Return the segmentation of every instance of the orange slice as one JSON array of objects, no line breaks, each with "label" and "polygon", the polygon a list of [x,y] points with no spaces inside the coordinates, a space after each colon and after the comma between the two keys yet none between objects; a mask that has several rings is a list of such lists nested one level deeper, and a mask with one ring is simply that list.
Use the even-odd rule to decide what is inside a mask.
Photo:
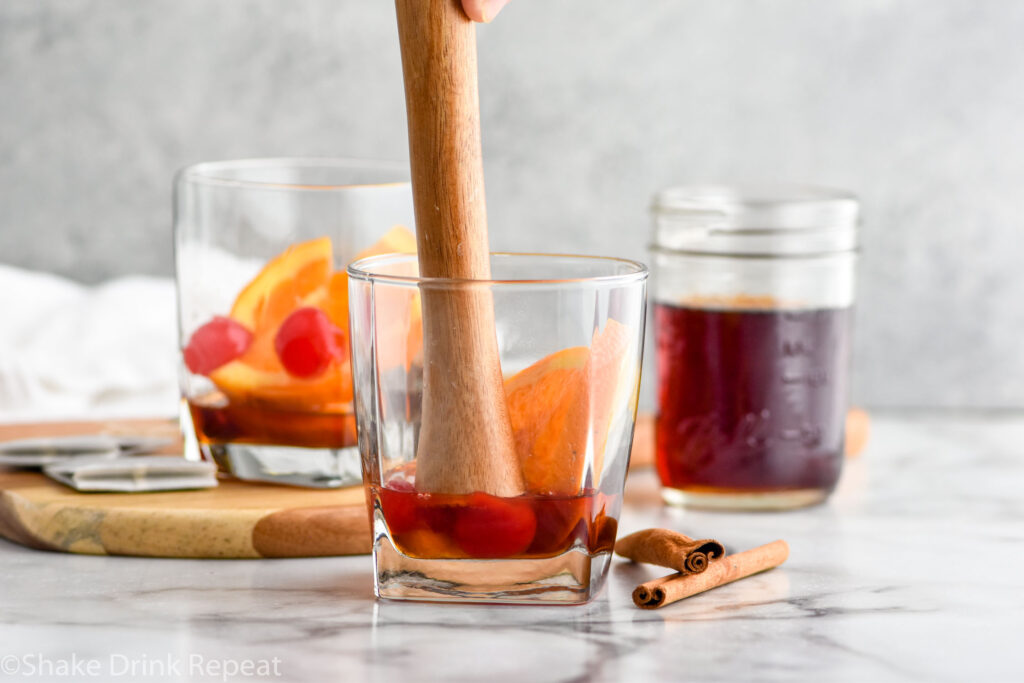
[{"label": "orange slice", "polygon": [[550,355],[513,376],[504,383],[516,450],[527,487],[530,491],[538,493],[560,492],[575,493],[579,486],[579,476],[583,468],[586,444],[581,442],[585,434],[585,424],[573,424],[579,417],[579,412],[573,409],[580,396],[584,381],[584,373],[590,354],[589,347],[572,347]]},{"label": "orange slice", "polygon": [[[422,355],[422,316],[419,291],[392,285],[382,284],[377,286],[374,296],[377,349],[377,363],[382,370],[403,365],[408,369]],[[416,239],[414,234],[403,226],[395,226],[371,247],[359,253],[355,260],[391,253],[416,254]],[[348,305],[347,292],[347,274],[339,271],[330,282],[332,308],[323,308],[333,320],[335,315],[344,314],[347,328]]]},{"label": "orange slice", "polygon": [[[336,325],[348,330],[348,282],[347,273],[343,270],[337,272],[332,275],[323,294],[324,303],[312,304],[322,308]],[[406,227],[397,224],[373,245],[357,254],[354,261],[369,257],[391,253],[416,253],[416,242],[415,235]]]},{"label": "orange slice", "polygon": [[527,488],[533,493],[574,495],[582,488],[588,448],[593,450],[593,476],[596,483],[603,468],[606,443],[629,339],[628,327],[609,319],[604,331],[595,334],[590,347],[574,347],[553,353],[505,381],[505,388],[517,453]]},{"label": "orange slice", "polygon": [[403,225],[395,225],[386,234],[371,247],[359,253],[354,261],[372,256],[393,253],[409,254],[416,253],[417,247],[415,234]]},{"label": "orange slice", "polygon": [[278,324],[292,311],[299,306],[301,300],[326,283],[333,266],[333,249],[331,239],[327,236],[293,245],[271,260],[249,284],[238,294],[229,316],[255,332],[260,328]]},{"label": "orange slice", "polygon": [[239,361],[255,368],[269,372],[283,372],[274,349],[274,336],[283,321],[317,291],[325,289],[333,264],[333,249],[331,239],[327,236],[293,245],[271,260],[237,297],[229,315],[253,332],[253,343]]},{"label": "orange slice", "polygon": [[[293,245],[270,261],[237,297],[230,315],[253,332],[253,343],[242,357],[217,369],[209,377],[233,401],[297,410],[341,411],[351,408],[352,394],[351,369],[347,360],[332,364],[321,376],[305,379],[290,376],[278,360],[274,343],[279,326],[296,309],[309,306],[323,310],[335,325],[348,331],[348,281],[345,271],[333,272],[333,246],[328,236]],[[359,253],[357,259],[399,250],[415,252],[415,236],[407,228],[396,226],[374,245]],[[408,313],[403,319],[416,328],[415,320]]]},{"label": "orange slice", "polygon": [[303,379],[290,376],[280,364],[276,369],[260,369],[246,363],[240,359],[227,364],[211,373],[210,379],[234,402],[302,411],[344,412],[351,409],[352,399],[352,382],[349,362],[332,364],[323,374],[311,379]]},{"label": "orange slice", "polygon": [[608,437],[615,406],[621,395],[619,389],[623,387],[622,380],[624,361],[630,345],[630,328],[609,318],[604,330],[595,336],[591,346],[590,365],[588,369],[590,414],[592,419],[590,427],[590,433],[594,451],[594,483],[596,487],[602,472]]}]

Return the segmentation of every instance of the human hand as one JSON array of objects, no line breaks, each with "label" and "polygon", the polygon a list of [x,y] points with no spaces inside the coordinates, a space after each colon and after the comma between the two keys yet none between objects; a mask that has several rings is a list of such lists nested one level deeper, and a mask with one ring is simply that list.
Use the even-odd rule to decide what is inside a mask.
[{"label": "human hand", "polygon": [[462,0],[462,4],[465,12],[473,21],[485,23],[491,21],[506,4],[510,0]]}]

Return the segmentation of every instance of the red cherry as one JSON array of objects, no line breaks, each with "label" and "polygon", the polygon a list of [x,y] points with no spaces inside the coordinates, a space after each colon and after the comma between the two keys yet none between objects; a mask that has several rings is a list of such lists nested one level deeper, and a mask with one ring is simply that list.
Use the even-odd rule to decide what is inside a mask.
[{"label": "red cherry", "polygon": [[592,516],[591,504],[593,499],[589,496],[584,495],[573,497],[551,496],[540,496],[532,500],[537,521],[537,529],[529,549],[529,554],[554,555],[564,551],[569,547],[577,543],[585,546],[588,535],[588,529]]},{"label": "red cherry", "polygon": [[404,492],[415,492],[415,485],[409,480],[404,478],[400,475],[393,476],[385,483],[385,487],[392,490]]},{"label": "red cherry", "polygon": [[477,491],[469,497],[469,505],[458,509],[454,528],[456,541],[462,550],[473,558],[503,558],[515,556],[528,548],[534,536],[536,525],[535,513],[529,503],[523,500],[496,497]]},{"label": "red cherry", "polygon": [[183,353],[186,366],[193,373],[207,375],[223,365],[241,356],[249,347],[252,341],[252,333],[235,320],[221,316],[217,316],[198,328],[192,335]]},{"label": "red cherry", "polygon": [[420,513],[426,525],[430,530],[440,534],[450,536],[456,519],[456,512],[460,506],[452,504],[454,496],[448,495],[440,495],[421,493],[420,497],[430,502],[430,504],[421,508]]},{"label": "red cherry", "polygon": [[403,480],[399,480],[394,482],[390,482],[380,489],[380,498],[382,513],[389,529],[392,534],[402,534],[415,528],[421,520],[418,511],[418,495],[409,483]]},{"label": "red cherry", "polygon": [[282,364],[288,373],[299,378],[312,378],[325,372],[332,361],[341,360],[347,353],[347,342],[346,333],[332,323],[326,313],[317,308],[308,307],[298,309],[289,315],[281,325],[275,337],[275,349]]}]

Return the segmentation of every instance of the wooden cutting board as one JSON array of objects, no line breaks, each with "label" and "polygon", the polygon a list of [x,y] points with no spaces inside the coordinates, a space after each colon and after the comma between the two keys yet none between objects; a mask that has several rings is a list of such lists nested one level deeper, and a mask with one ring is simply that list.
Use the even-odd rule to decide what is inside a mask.
[{"label": "wooden cutting board", "polygon": [[[79,553],[165,557],[221,558],[302,557],[364,554],[370,551],[371,540],[363,490],[359,487],[333,490],[296,488],[222,479],[218,488],[196,491],[121,494],[79,493],[37,473],[0,468],[0,536],[32,548]],[[93,433],[161,435],[176,439],[166,452],[182,452],[176,420],[133,420],[123,421],[0,425],[0,440]],[[638,416],[630,469],[650,467],[654,460],[654,426],[652,416]],[[848,422],[848,456],[856,455],[867,440],[868,414],[852,410]]]},{"label": "wooden cutting board", "polygon": [[[297,488],[239,481],[223,477],[218,488],[193,491],[142,493],[79,493],[37,472],[0,468],[0,537],[33,548],[76,553],[191,558],[250,558],[332,556],[370,553],[371,538],[364,494],[361,487],[332,490]],[[0,425],[0,440],[95,433],[161,436],[175,440],[164,452],[180,454],[182,446],[176,420],[123,420],[99,422],[60,422]],[[639,466],[649,465],[653,460],[652,431],[649,417],[639,423],[633,458]]]},{"label": "wooden cutting board", "polygon": [[[363,554],[370,552],[371,538],[364,494],[361,486],[335,490],[305,489],[222,479],[218,488],[195,491],[143,493],[79,493],[36,472],[0,468],[0,536],[32,548],[79,553],[163,557],[218,558],[302,557]],[[166,420],[54,423],[0,425],[0,440],[88,433],[139,434],[179,438],[176,422]],[[179,440],[167,452],[181,452]]]}]

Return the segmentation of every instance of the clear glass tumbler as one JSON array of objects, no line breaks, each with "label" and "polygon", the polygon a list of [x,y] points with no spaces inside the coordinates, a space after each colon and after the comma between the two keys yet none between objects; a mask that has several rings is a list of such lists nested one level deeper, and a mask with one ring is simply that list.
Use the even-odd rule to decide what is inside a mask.
[{"label": "clear glass tumbler", "polygon": [[347,263],[372,254],[415,250],[411,188],[406,164],[325,159],[269,159],[203,163],[183,169],[176,178],[174,204],[175,248],[181,358],[181,391],[187,406],[182,418],[187,443],[226,472],[243,479],[316,487],[355,485],[361,480],[355,426],[349,353]]},{"label": "clear glass tumbler", "polygon": [[[445,601],[530,603],[582,603],[591,598],[602,585],[612,554],[637,406],[645,312],[646,269],[642,264],[613,258],[520,254],[493,254],[491,281],[420,279],[415,256],[380,256],[356,262],[349,266],[352,352],[360,453],[374,533],[375,593],[382,598]],[[525,494],[501,497],[485,492],[423,491],[416,478],[423,383],[423,336],[421,295],[470,291],[485,292],[493,302],[497,341],[509,415]]]},{"label": "clear glass tumbler", "polygon": [[843,456],[857,243],[858,201],[847,192],[810,187],[703,187],[674,187],[657,194],[654,206],[653,291],[658,383],[657,465],[667,503],[724,508],[790,508],[821,502],[832,492],[840,474]]}]

